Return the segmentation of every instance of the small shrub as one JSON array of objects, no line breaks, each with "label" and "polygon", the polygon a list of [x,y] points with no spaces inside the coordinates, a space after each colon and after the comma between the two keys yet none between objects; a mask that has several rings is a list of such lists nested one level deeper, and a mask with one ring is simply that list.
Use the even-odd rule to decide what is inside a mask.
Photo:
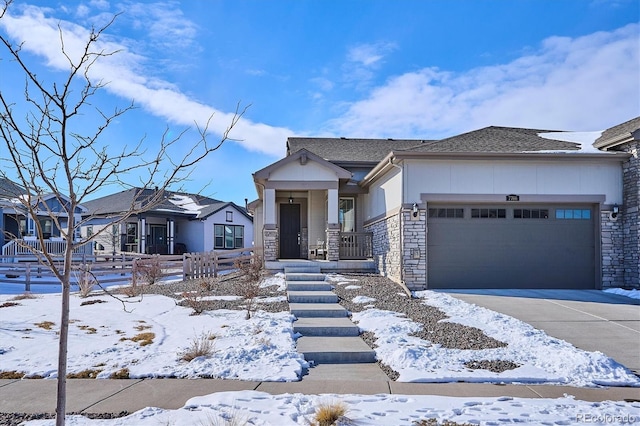
[{"label": "small shrub", "polygon": [[163,272],[161,260],[159,256],[152,256],[151,258],[141,259],[136,260],[136,282],[138,279],[148,284],[153,284],[159,281],[162,277]]},{"label": "small shrub", "polygon": [[256,256],[249,261],[242,261],[238,260],[234,262],[234,266],[238,270],[240,277],[238,287],[238,293],[246,300],[246,319],[250,319],[256,304],[256,299],[260,294],[261,289],[262,261],[260,256]]},{"label": "small shrub", "polygon": [[215,343],[215,335],[209,332],[203,333],[191,339],[191,344],[189,347],[179,354],[180,355],[180,359],[189,362],[196,358],[204,356],[207,357],[212,355],[214,349]]},{"label": "small shrub", "polygon": [[209,294],[210,286],[208,281],[200,281],[198,290],[194,291],[187,291],[180,294],[183,299],[183,303],[187,306],[193,310],[192,315],[199,315],[206,310],[208,304],[204,297]]},{"label": "small shrub", "polygon": [[71,373],[67,374],[67,378],[70,379],[95,379],[102,370],[91,370],[87,369],[77,373]]},{"label": "small shrub", "polygon": [[13,370],[15,371],[6,371],[0,372],[0,379],[21,379],[26,375],[24,374],[26,373],[17,371]]},{"label": "small shrub", "polygon": [[91,265],[87,264],[82,264],[84,265],[80,265],[78,269],[74,271],[74,273],[79,290],[80,297],[84,298],[88,297],[97,283],[97,280],[95,276],[91,271]]},{"label": "small shrub", "polygon": [[144,294],[145,285],[132,285],[130,286],[124,287],[120,289],[121,293],[128,297],[136,297],[140,295]]},{"label": "small shrub", "polygon": [[121,369],[116,372],[112,373],[109,377],[111,379],[129,379],[129,370],[126,368],[122,368],[124,369]]},{"label": "small shrub", "polygon": [[342,402],[337,402],[321,403],[316,409],[313,426],[331,426],[335,425],[337,421],[344,418],[349,408]]}]

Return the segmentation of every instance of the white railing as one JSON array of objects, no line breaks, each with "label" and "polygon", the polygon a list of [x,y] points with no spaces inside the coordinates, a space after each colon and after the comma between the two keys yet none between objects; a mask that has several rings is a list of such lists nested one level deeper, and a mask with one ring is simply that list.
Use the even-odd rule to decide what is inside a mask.
[{"label": "white railing", "polygon": [[[33,256],[46,250],[46,252],[54,256],[58,256],[64,254],[66,247],[66,241],[62,240],[44,240],[44,250],[38,239],[16,239],[9,242],[2,247],[2,256],[13,256],[17,257],[24,256]],[[93,255],[93,243],[88,243],[73,249],[73,255]]]}]

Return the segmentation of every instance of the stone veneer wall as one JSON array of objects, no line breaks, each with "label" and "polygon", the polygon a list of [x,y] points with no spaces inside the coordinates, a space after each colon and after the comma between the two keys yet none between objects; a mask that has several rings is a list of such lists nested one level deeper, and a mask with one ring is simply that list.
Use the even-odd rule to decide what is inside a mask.
[{"label": "stone veneer wall", "polygon": [[263,250],[264,261],[276,261],[278,258],[278,229],[263,229]]},{"label": "stone veneer wall", "polygon": [[403,226],[403,247],[402,254],[405,285],[412,291],[422,290],[426,289],[426,210],[418,210],[418,216],[414,218],[411,210],[402,212]]},{"label": "stone veneer wall", "polygon": [[623,192],[624,204],[621,208],[624,230],[624,258],[625,264],[624,285],[632,287],[640,288],[640,141],[634,141],[620,147],[632,155],[623,165]]},{"label": "stone veneer wall", "polygon": [[602,268],[602,288],[617,287],[624,285],[625,268],[624,253],[624,231],[623,221],[620,216],[616,219],[612,219],[608,210],[601,212],[601,246]]},{"label": "stone veneer wall", "polygon": [[377,266],[378,271],[381,275],[399,283],[401,280],[401,265],[400,258],[401,254],[400,245],[400,223],[398,214],[394,214],[385,218],[365,226],[365,231],[373,233],[372,244],[373,256]]},{"label": "stone veneer wall", "polygon": [[340,229],[339,225],[335,224],[328,224],[326,229],[327,249],[327,260],[332,261],[338,261],[340,256]]}]

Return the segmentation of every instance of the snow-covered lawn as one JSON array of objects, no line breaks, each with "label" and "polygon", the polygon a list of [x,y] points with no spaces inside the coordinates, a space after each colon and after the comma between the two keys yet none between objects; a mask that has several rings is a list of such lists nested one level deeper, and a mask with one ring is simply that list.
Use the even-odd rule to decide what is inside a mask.
[{"label": "snow-covered lawn", "polygon": [[[640,403],[610,402],[590,403],[567,397],[555,399],[493,398],[464,398],[432,396],[377,395],[373,396],[351,395],[314,395],[292,394],[273,395],[254,391],[224,392],[192,398],[179,410],[165,410],[157,408],[146,408],[124,418],[111,420],[89,420],[81,416],[67,417],[68,426],[89,425],[129,426],[184,425],[265,425],[282,426],[319,424],[315,420],[315,414],[319,407],[342,403],[347,410],[343,419],[336,424],[344,426],[385,426],[415,425],[421,420],[436,419],[440,422],[447,420],[463,424],[501,425],[509,424],[556,425],[589,424],[596,425],[618,425],[640,423]],[[55,425],[54,420],[28,422],[29,425]]]},{"label": "snow-covered lawn", "polygon": [[[123,308],[122,302],[105,295],[94,295],[85,299],[74,293],[71,299],[68,373],[91,373],[100,379],[123,374],[129,377],[209,377],[258,381],[297,381],[307,363],[296,351],[292,323],[294,319],[288,312],[272,313],[259,311],[248,321],[243,310],[214,310],[191,316],[192,309],[177,305],[175,299],[159,295],[147,295]],[[357,282],[346,281],[358,302],[368,308],[353,315],[360,328],[376,334],[378,359],[400,373],[399,381],[454,381],[567,384],[577,386],[617,385],[640,386],[640,380],[625,368],[600,352],[585,352],[513,318],[465,303],[445,294],[430,292],[416,293],[423,301],[444,311],[452,321],[479,328],[489,336],[507,343],[506,347],[488,350],[463,350],[445,349],[409,334],[420,326],[400,314],[368,307],[375,299],[359,296]],[[68,424],[150,425],[161,424],[224,424],[223,418],[240,417],[248,424],[309,424],[317,405],[328,400],[339,400],[346,404],[352,424],[401,425],[428,418],[451,419],[461,422],[492,424],[527,422],[538,424],[570,424],[582,421],[594,424],[615,424],[622,415],[640,422],[640,404],[620,402],[588,403],[571,399],[457,398],[426,396],[380,395],[374,396],[347,395],[321,396],[290,394],[273,396],[257,392],[231,392],[193,398],[180,410],[146,409],[120,420],[90,421],[76,416]],[[39,294],[30,300],[4,294],[0,299],[0,372],[20,372],[32,377],[56,378],[57,332],[59,326],[60,294]],[[499,373],[465,367],[464,363],[471,360],[507,360],[517,363],[519,367]],[[211,339],[213,352],[186,362],[182,357],[195,342],[202,343]],[[271,278],[267,285],[284,286],[282,274]]]},{"label": "snow-covered lawn", "polygon": [[[106,378],[127,368],[129,378],[152,377],[210,377],[245,380],[297,381],[307,363],[296,351],[292,326],[293,316],[286,312],[273,314],[259,311],[249,320],[245,320],[245,311],[227,310],[206,311],[200,315],[191,315],[191,309],[177,305],[174,299],[159,295],[147,295],[125,306],[119,301],[106,295],[84,299],[74,294],[71,298],[69,340],[68,373],[95,371],[98,378]],[[33,299],[15,300],[7,296],[0,296],[0,304],[15,305],[1,308],[2,324],[0,331],[0,363],[2,371],[24,372],[27,376],[56,377],[57,361],[57,334],[59,327],[60,295],[44,294]],[[189,362],[181,360],[182,355],[197,341],[211,339],[213,351],[211,355],[199,357]]]}]

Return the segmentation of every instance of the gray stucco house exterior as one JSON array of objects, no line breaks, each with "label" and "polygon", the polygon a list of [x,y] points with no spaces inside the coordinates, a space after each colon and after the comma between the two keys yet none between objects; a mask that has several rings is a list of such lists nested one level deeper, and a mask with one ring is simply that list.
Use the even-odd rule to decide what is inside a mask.
[{"label": "gray stucco house exterior", "polygon": [[[253,219],[244,208],[232,203],[194,194],[164,190],[159,198],[155,198],[156,189],[133,188],[85,202],[87,212],[81,231],[84,237],[88,237],[105,228],[95,240],[97,252],[116,253],[179,254],[186,252],[202,252],[216,250],[229,250],[253,246]],[[127,212],[151,202],[154,206],[125,218]]]},{"label": "gray stucco house exterior", "polygon": [[316,259],[326,270],[344,260],[370,259],[378,272],[412,289],[445,288],[571,288],[640,287],[639,165],[640,125],[639,116],[602,132],[573,132],[492,126],[440,140],[411,140],[290,137],[287,141],[287,156],[253,174],[259,198],[249,205],[254,214],[254,238],[256,246],[263,246],[266,263],[292,259]]}]

